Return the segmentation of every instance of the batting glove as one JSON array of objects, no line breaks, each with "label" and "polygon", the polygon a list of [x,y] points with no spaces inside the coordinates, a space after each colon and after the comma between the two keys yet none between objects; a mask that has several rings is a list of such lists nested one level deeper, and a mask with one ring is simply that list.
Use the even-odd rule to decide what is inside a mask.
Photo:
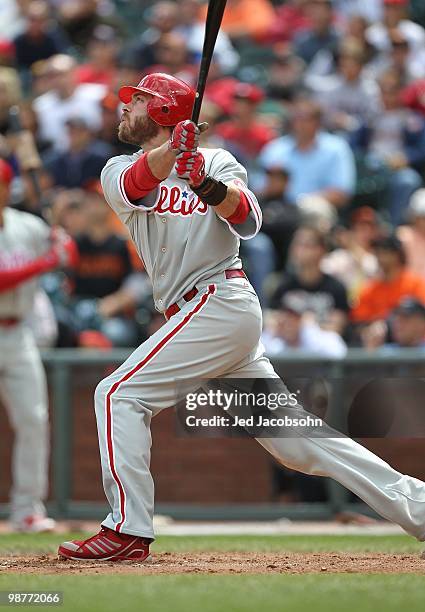
[{"label": "batting glove", "polygon": [[189,151],[185,152],[182,152],[177,155],[176,168],[177,175],[188,182],[191,187],[199,187],[205,179],[206,174],[205,171],[205,160],[203,154],[197,151]]},{"label": "batting glove", "polygon": [[198,147],[201,133],[208,129],[208,123],[203,123],[199,125],[189,120],[184,120],[186,121],[179,122],[175,128],[169,141],[169,149],[175,151],[195,151]]}]

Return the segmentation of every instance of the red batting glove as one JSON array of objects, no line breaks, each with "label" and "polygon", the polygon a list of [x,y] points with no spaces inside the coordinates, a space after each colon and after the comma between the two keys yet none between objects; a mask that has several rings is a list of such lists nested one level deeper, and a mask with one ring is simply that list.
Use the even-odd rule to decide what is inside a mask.
[{"label": "red batting glove", "polygon": [[199,187],[203,182],[206,176],[205,169],[205,160],[203,154],[197,151],[189,151],[185,152],[182,152],[176,156],[176,171],[179,178],[186,180],[191,187]]},{"label": "red batting glove", "polygon": [[201,132],[198,126],[193,122],[189,120],[181,121],[176,125],[169,141],[169,149],[177,151],[195,151],[199,145],[199,140]]},{"label": "red batting glove", "polygon": [[209,126],[208,123],[204,122],[198,125],[190,120],[186,120],[177,124],[169,141],[169,149],[175,151],[194,151],[199,147],[200,135],[207,130]]}]

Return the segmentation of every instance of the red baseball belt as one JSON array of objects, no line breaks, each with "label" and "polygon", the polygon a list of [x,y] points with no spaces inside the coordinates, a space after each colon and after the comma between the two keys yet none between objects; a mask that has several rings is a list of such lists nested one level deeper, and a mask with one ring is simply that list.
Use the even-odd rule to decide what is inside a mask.
[{"label": "red baseball belt", "polygon": [[[226,279],[239,278],[243,278],[247,279],[246,275],[243,270],[239,269],[229,269],[224,272]],[[166,309],[164,315],[167,321],[174,315],[181,310],[177,303],[173,303],[170,307]],[[183,294],[183,299],[187,302],[191,301],[198,293],[198,289],[194,288],[184,295]]]},{"label": "red baseball belt", "polygon": [[11,327],[17,325],[20,321],[19,319],[15,318],[0,318],[0,327]]}]

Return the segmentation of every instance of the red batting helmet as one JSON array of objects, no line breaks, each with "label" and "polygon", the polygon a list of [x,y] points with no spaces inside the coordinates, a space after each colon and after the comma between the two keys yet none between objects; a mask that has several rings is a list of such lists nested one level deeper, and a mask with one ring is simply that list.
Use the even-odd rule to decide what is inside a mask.
[{"label": "red batting helmet", "polygon": [[190,119],[195,99],[195,92],[189,85],[177,78],[163,73],[155,73],[145,76],[137,86],[124,86],[119,91],[119,99],[126,104],[130,102],[134,94],[140,92],[150,94],[152,98],[147,105],[147,111],[150,118],[158,124],[162,126],[174,126],[181,121]]}]

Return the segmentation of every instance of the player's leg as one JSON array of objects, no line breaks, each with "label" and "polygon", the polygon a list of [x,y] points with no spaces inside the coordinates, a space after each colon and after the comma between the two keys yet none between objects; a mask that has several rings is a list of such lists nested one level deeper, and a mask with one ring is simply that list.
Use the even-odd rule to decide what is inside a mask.
[{"label": "player's leg", "polygon": [[[261,437],[256,440],[283,465],[307,474],[331,477],[353,492],[383,517],[398,524],[407,532],[421,541],[425,541],[425,483],[415,478],[398,472],[387,463],[361,445],[329,427],[324,422],[323,427],[313,428],[299,427],[283,431],[281,437]],[[227,376],[236,378],[278,378],[269,361],[263,356]],[[287,406],[275,411],[273,415],[277,417],[307,418],[309,414],[298,403],[295,407]],[[280,381],[282,393],[288,393],[284,383]]]},{"label": "player's leg", "polygon": [[196,386],[196,379],[220,376],[239,365],[257,344],[260,331],[260,323],[254,314],[249,312],[252,304],[258,300],[253,293],[227,292],[223,284],[211,289],[206,288],[132,354],[122,366],[98,385],[95,394],[95,401],[104,488],[112,510],[102,525],[116,531],[153,539],[152,524],[154,489],[149,467],[151,442],[150,419],[161,410],[175,405],[180,384]]},{"label": "player's leg", "polygon": [[6,331],[3,340],[4,355],[2,361],[1,392],[15,437],[14,441],[12,461],[11,520],[16,527],[25,530],[43,530],[52,528],[54,524],[51,520],[43,520],[46,514],[43,502],[47,492],[49,439],[47,392],[45,374],[39,353],[30,331],[23,326],[16,329]]}]

